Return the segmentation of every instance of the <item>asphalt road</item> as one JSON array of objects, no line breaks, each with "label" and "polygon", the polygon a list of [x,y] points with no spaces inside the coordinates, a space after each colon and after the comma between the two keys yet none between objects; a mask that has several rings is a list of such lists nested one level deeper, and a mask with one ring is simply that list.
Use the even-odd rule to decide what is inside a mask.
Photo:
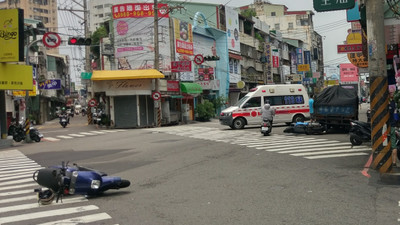
[{"label": "asphalt road", "polygon": [[[362,174],[365,164],[369,158],[369,153],[355,156],[317,159],[312,160],[301,156],[296,156],[268,150],[258,149],[245,142],[248,138],[271,146],[275,143],[297,147],[301,145],[301,140],[317,141],[323,139],[319,144],[323,145],[328,141],[334,141],[338,145],[348,143],[347,134],[306,135],[286,136],[279,131],[285,127],[274,127],[271,137],[262,137],[257,128],[250,128],[240,131],[233,131],[229,128],[219,125],[217,120],[205,123],[196,123],[178,126],[144,129],[128,129],[109,133],[92,125],[86,125],[83,117],[73,117],[69,127],[64,129],[55,121],[38,127],[45,136],[55,138],[38,143],[16,145],[12,150],[17,150],[42,166],[58,165],[62,160],[73,162],[94,168],[131,180],[132,184],[128,189],[107,192],[102,196],[79,203],[80,207],[94,205],[111,217],[100,224],[202,224],[335,224],[398,224],[399,208],[398,186],[387,185],[380,182],[379,175],[371,169]],[[78,212],[72,215],[61,215],[56,218],[63,219],[80,216],[92,212]],[[97,135],[76,136],[70,139],[60,137],[83,133],[102,132]],[[24,211],[13,211],[6,214],[2,213],[0,204],[0,217],[29,213]],[[45,208],[34,209],[44,211],[67,206],[54,204]],[[40,220],[32,219],[17,224],[35,224]],[[54,220],[48,212],[49,218],[41,218],[41,222]],[[0,153],[11,150],[5,148]],[[278,151],[280,144],[276,144]]]}]

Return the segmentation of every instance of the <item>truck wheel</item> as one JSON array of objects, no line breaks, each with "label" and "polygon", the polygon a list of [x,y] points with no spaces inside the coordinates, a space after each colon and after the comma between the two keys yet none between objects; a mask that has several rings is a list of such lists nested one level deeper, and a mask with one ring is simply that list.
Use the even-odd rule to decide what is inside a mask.
[{"label": "truck wheel", "polygon": [[293,123],[302,122],[306,121],[305,120],[305,117],[302,115],[295,115],[293,118]]},{"label": "truck wheel", "polygon": [[362,144],[362,140],[356,136],[355,135],[351,135],[350,138],[350,142],[353,144],[351,145],[358,146]]},{"label": "truck wheel", "polygon": [[238,118],[234,120],[233,123],[233,129],[243,129],[245,125],[245,122],[243,118]]}]

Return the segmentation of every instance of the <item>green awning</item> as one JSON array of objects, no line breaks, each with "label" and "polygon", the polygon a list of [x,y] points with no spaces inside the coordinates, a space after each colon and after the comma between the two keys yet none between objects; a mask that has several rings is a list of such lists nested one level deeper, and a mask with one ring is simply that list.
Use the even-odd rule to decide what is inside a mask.
[{"label": "green awning", "polygon": [[195,83],[182,83],[181,81],[180,86],[181,90],[183,93],[192,94],[199,94],[203,92],[203,90],[201,86],[199,84]]}]

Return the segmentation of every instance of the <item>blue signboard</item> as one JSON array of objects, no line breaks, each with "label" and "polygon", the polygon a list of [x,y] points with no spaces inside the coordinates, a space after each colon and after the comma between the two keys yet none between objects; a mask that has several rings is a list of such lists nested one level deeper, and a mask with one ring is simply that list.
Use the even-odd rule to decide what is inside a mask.
[{"label": "blue signboard", "polygon": [[296,49],[297,61],[297,65],[303,64],[303,52],[302,48],[298,48]]},{"label": "blue signboard", "polygon": [[309,64],[311,67],[311,55],[310,51],[304,51],[304,64]]},{"label": "blue signboard", "polygon": [[61,80],[59,79],[49,79],[51,80],[47,80],[44,82],[39,83],[39,89],[49,90],[52,89],[61,89]]}]

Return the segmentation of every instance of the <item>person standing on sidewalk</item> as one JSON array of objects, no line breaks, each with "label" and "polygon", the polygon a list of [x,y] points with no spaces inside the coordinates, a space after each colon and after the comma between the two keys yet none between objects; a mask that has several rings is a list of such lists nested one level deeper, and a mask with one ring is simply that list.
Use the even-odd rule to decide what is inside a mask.
[{"label": "person standing on sidewalk", "polygon": [[313,97],[315,96],[311,95],[310,94],[309,103],[310,117],[310,121],[311,123],[314,122],[314,106],[313,108],[314,101]]},{"label": "person standing on sidewalk", "polygon": [[397,122],[395,118],[395,114],[396,104],[394,100],[394,91],[390,91],[389,94],[390,94],[389,107],[389,113],[390,117],[389,118],[389,122],[391,127],[390,132],[390,137],[392,153],[392,167],[396,167],[397,157],[397,139],[396,130]]}]

